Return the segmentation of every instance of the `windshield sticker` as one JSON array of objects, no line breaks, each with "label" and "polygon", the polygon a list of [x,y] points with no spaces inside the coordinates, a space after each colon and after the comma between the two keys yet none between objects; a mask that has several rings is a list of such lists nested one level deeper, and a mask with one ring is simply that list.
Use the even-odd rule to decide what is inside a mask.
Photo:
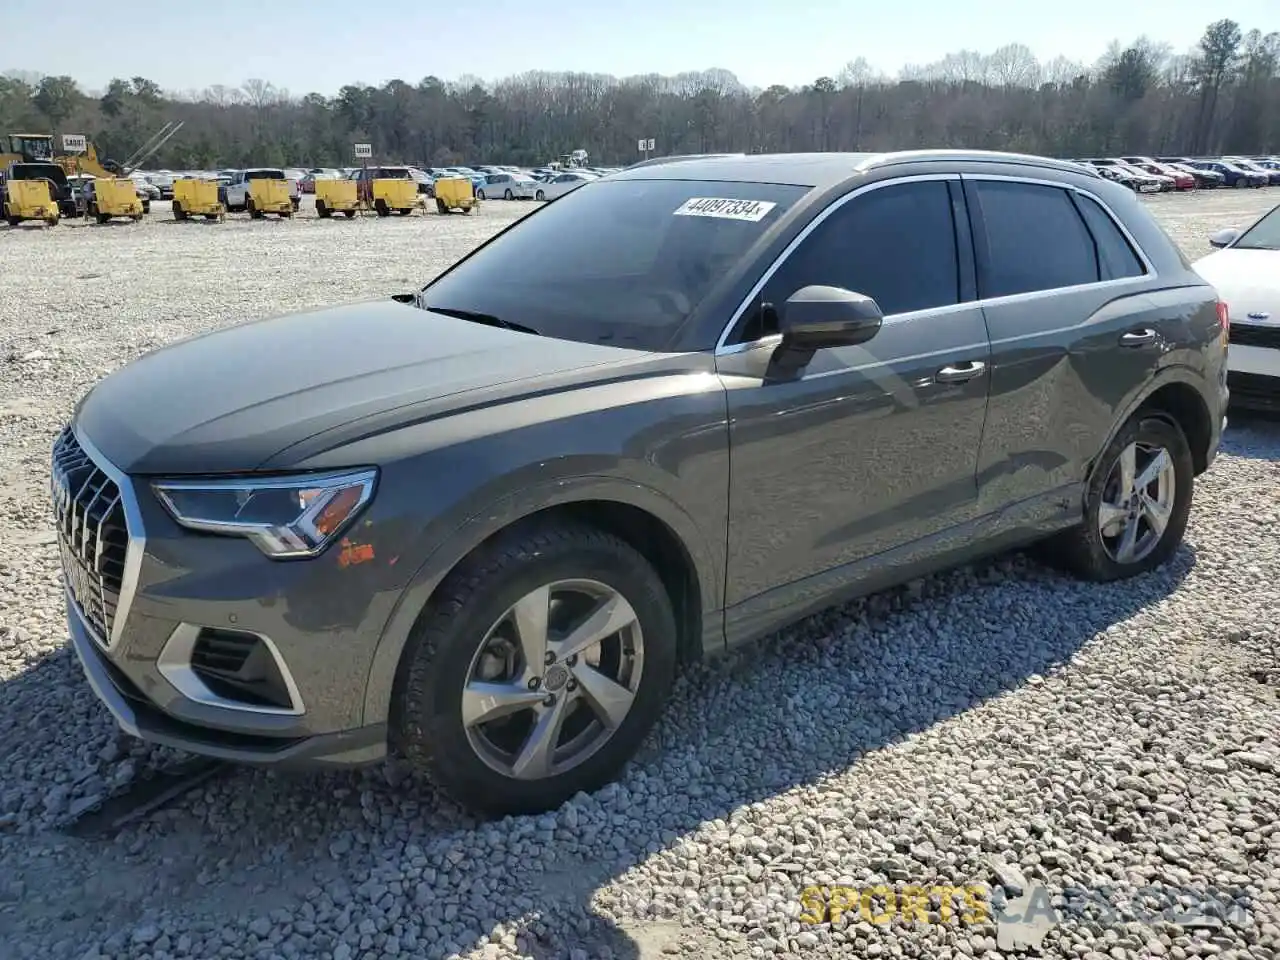
[{"label": "windshield sticker", "polygon": [[774,202],[720,198],[691,198],[674,211],[675,216],[697,216],[757,222],[761,220],[776,206]]}]

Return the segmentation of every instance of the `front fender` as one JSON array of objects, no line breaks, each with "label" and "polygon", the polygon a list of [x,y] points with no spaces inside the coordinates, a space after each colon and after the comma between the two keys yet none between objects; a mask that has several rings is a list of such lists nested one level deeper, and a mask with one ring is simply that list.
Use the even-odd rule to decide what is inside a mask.
[{"label": "front fender", "polygon": [[718,614],[722,607],[724,581],[722,529],[717,542],[684,508],[662,492],[641,483],[608,476],[582,476],[536,483],[476,510],[430,552],[400,596],[384,627],[366,682],[363,722],[380,722],[388,717],[400,658],[416,620],[438,586],[456,565],[489,537],[516,522],[548,508],[583,501],[608,501],[640,508],[666,524],[683,543],[692,560],[703,600],[703,645],[723,646],[723,623]]}]

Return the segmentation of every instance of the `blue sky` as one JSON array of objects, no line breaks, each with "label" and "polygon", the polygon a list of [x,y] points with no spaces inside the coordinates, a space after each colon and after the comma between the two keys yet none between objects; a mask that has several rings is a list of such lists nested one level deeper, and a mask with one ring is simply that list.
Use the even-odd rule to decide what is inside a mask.
[{"label": "blue sky", "polygon": [[[987,52],[1009,41],[1025,43],[1043,61],[1059,55],[1092,63],[1114,38],[1129,41],[1142,31],[1181,50],[1194,44],[1210,20],[1230,15],[1246,29],[1280,30],[1278,0],[1234,0],[1229,9],[1197,0],[1142,0],[1119,4],[1058,4],[986,0],[912,0],[907,17],[903,5],[879,0],[618,0],[555,0],[551,4],[501,0],[464,3],[415,0],[299,0],[223,0],[219,3],[191,4],[169,0],[136,0],[109,8],[108,22],[126,21],[138,32],[116,48],[93,41],[94,12],[108,8],[34,0],[1,0],[0,68],[72,75],[89,89],[101,88],[112,76],[146,76],[168,90],[200,89],[215,84],[237,87],[247,78],[261,78],[298,95],[312,91],[330,94],[349,82],[380,83],[395,77],[414,83],[430,73],[450,80],[466,74],[492,79],[532,69],[593,71],[618,75],[726,68],[750,85],[804,84],[861,56],[889,74],[906,62],[925,63],[962,48]],[[460,24],[465,33],[432,30],[437,19]]]}]

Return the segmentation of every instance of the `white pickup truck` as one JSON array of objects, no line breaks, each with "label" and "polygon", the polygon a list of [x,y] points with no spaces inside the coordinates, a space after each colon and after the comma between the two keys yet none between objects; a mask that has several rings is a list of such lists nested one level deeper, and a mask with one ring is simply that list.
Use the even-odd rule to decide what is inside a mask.
[{"label": "white pickup truck", "polygon": [[282,168],[248,168],[234,173],[229,183],[220,188],[221,200],[229,212],[239,212],[245,209],[249,193],[249,182],[255,179],[265,179],[288,180],[292,206],[295,211],[299,208],[301,200],[300,186],[297,180],[287,178]]}]

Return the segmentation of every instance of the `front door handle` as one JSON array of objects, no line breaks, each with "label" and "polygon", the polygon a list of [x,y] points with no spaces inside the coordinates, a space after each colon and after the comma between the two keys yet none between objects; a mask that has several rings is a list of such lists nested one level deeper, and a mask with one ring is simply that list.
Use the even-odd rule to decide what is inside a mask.
[{"label": "front door handle", "polygon": [[946,366],[936,372],[935,381],[942,383],[958,383],[970,380],[982,374],[985,370],[986,364],[979,361],[967,361],[961,364]]},{"label": "front door handle", "polygon": [[1154,343],[1158,335],[1156,330],[1148,328],[1127,332],[1120,337],[1120,345],[1126,347],[1140,347]]}]

